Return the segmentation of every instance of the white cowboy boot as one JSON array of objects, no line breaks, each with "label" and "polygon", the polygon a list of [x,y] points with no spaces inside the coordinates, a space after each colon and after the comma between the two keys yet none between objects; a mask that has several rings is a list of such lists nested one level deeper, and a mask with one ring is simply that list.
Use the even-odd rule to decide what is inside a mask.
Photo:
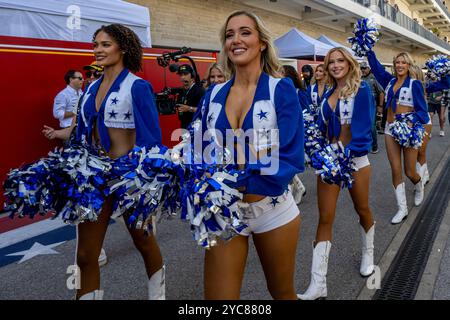
[{"label": "white cowboy boot", "polygon": [[428,169],[427,164],[426,162],[422,167],[425,167],[424,172],[424,184],[427,184],[429,182],[430,178]]},{"label": "white cowboy boot", "polygon": [[360,270],[360,274],[364,277],[370,276],[374,270],[374,242],[375,222],[366,233],[363,227],[361,225],[362,247],[362,256]]},{"label": "white cowboy boot", "polygon": [[416,170],[419,174],[420,175],[424,185],[425,185],[429,182],[430,178],[429,177],[429,173],[427,165],[427,163],[425,163],[422,165],[421,166],[419,162],[416,162]]},{"label": "white cowboy boot", "polygon": [[416,172],[419,173],[419,174],[423,180],[422,171],[422,167],[420,163],[418,162],[416,162]]},{"label": "white cowboy boot", "polygon": [[420,206],[423,201],[424,197],[424,186],[422,178],[421,177],[420,181],[415,184],[414,193],[414,202],[415,206]]},{"label": "white cowboy boot", "polygon": [[85,294],[78,299],[80,300],[103,300],[103,290],[96,290]]},{"label": "white cowboy boot", "polygon": [[148,282],[148,300],[165,300],[165,265],[162,265],[164,266],[152,275]]},{"label": "white cowboy boot", "polygon": [[397,224],[401,222],[407,217],[408,213],[407,203],[406,199],[405,188],[405,183],[403,182],[399,184],[395,190],[395,193],[397,201],[398,206],[398,210],[395,216],[392,218],[391,223],[393,224]]},{"label": "white cowboy boot", "polygon": [[106,253],[104,249],[102,248],[101,247],[101,251],[99,256],[98,259],[99,266],[101,267],[107,264],[108,261]]},{"label": "white cowboy boot", "polygon": [[424,185],[426,185],[429,181],[430,180],[429,173],[427,165],[427,163],[424,163],[421,167],[421,175],[423,182]]},{"label": "white cowboy boot", "polygon": [[303,300],[308,300],[325,299],[327,296],[327,292],[326,279],[328,264],[328,259],[331,247],[331,241],[322,241],[317,243],[313,250],[313,254],[311,274],[311,281],[309,286],[305,293],[297,295],[298,299]]}]

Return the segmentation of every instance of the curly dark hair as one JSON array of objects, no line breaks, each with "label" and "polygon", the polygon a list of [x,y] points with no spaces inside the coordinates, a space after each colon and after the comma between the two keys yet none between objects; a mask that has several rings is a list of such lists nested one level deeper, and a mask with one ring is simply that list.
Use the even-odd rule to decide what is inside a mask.
[{"label": "curly dark hair", "polygon": [[130,70],[130,71],[135,72],[142,70],[142,65],[143,51],[141,43],[137,35],[132,30],[127,27],[120,24],[112,24],[106,26],[104,25],[95,32],[93,36],[93,40],[94,42],[98,33],[102,31],[106,33],[110,36],[117,42],[119,47],[121,51],[125,52],[123,59],[124,66]]}]

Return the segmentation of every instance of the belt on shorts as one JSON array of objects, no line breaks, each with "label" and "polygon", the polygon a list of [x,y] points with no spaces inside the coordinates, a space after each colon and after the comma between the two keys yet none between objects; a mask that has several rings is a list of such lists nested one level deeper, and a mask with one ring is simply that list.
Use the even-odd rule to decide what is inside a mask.
[{"label": "belt on shorts", "polygon": [[276,197],[267,196],[258,202],[248,203],[240,201],[238,203],[238,207],[243,215],[244,219],[254,219],[260,216],[266,212],[275,208],[276,204],[280,204],[284,202],[288,199],[289,194],[288,190],[281,195]]}]

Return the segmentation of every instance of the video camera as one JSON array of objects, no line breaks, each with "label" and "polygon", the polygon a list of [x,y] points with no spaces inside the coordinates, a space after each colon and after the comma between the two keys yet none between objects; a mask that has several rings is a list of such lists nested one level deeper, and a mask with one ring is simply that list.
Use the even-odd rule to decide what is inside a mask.
[{"label": "video camera", "polygon": [[182,96],[184,92],[184,88],[173,88],[165,87],[162,92],[156,93],[156,103],[158,110],[159,114],[164,115],[176,114],[176,105],[181,102]]},{"label": "video camera", "polygon": [[158,65],[164,68],[164,82],[165,86],[163,90],[156,94],[156,103],[159,113],[163,115],[174,114],[176,113],[176,105],[180,103],[184,93],[184,89],[180,87],[175,88],[167,87],[166,76],[166,67],[169,67],[169,71],[173,73],[177,72],[179,66],[176,64],[170,64],[171,61],[177,62],[183,58],[189,60],[196,75],[195,80],[199,83],[200,81],[195,63],[193,59],[185,54],[190,53],[193,49],[186,47],[182,47],[180,50],[172,52],[166,52],[157,58]]},{"label": "video camera", "polygon": [[192,49],[187,47],[182,47],[180,50],[172,52],[166,52],[161,55],[162,56],[157,57],[157,61],[160,66],[165,68],[165,67],[169,66],[171,60],[174,60],[176,63],[182,55],[189,53],[193,50]]}]

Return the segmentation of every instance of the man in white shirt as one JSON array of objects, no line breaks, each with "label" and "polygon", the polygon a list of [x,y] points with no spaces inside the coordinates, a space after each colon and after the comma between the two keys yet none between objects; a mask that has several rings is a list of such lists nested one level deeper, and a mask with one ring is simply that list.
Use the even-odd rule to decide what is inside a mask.
[{"label": "man in white shirt", "polygon": [[54,98],[53,113],[54,117],[59,120],[61,128],[65,128],[70,127],[72,122],[72,118],[75,116],[79,98],[80,98],[82,93],[83,77],[82,73],[74,70],[70,70],[65,74],[64,78],[67,85],[66,88],[59,92],[55,99]]},{"label": "man in white shirt", "polygon": [[[57,138],[63,140],[65,144],[69,139],[73,127],[70,129],[73,119],[76,115],[79,100],[82,94],[83,77],[80,72],[73,70],[69,70],[64,77],[67,85],[66,88],[59,92],[54,101],[53,114],[55,118],[59,119],[61,130],[55,130],[54,128],[44,125],[43,134],[50,140]],[[83,69],[97,72],[92,75],[89,75],[91,82],[99,78],[102,74],[103,68],[97,66],[94,61],[90,66],[85,66]],[[107,258],[105,250],[102,247],[98,260],[99,266],[104,266],[107,262]]]}]

